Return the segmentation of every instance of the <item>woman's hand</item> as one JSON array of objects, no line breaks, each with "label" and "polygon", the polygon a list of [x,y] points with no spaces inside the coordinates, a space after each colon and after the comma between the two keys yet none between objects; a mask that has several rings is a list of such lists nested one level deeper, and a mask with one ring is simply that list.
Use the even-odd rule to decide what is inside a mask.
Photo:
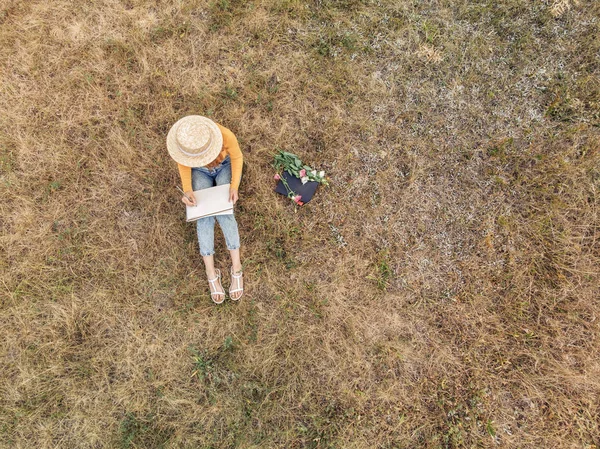
[{"label": "woman's hand", "polygon": [[230,193],[229,202],[231,202],[234,204],[238,201],[239,197],[238,195],[238,191],[233,189],[230,189]]},{"label": "woman's hand", "polygon": [[[184,195],[181,200],[182,200],[182,202],[188,206],[196,206],[197,204],[193,191],[186,191]],[[194,201],[190,201],[191,198]]]}]

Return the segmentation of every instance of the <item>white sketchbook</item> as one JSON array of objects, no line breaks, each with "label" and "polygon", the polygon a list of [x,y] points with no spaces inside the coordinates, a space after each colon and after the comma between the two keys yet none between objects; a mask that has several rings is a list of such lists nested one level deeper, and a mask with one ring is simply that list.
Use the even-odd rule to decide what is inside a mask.
[{"label": "white sketchbook", "polygon": [[193,193],[196,200],[197,206],[186,206],[186,218],[187,222],[195,221],[204,217],[220,215],[233,214],[233,203],[229,202],[230,184],[224,184],[215,187],[194,191]]}]

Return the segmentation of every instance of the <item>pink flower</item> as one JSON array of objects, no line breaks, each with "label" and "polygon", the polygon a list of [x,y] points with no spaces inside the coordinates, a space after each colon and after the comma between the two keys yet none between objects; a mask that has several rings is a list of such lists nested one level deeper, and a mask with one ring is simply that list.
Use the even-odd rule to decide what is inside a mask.
[{"label": "pink flower", "polygon": [[306,171],[307,170],[303,169],[301,171],[300,169],[299,175],[301,178],[306,177]]},{"label": "pink flower", "polygon": [[300,205],[304,204],[300,201],[302,197],[300,196],[302,195],[297,195],[292,198],[294,202],[295,202]]},{"label": "pink flower", "polygon": [[279,174],[275,174],[274,176],[274,180],[275,180],[279,181],[281,178]]}]

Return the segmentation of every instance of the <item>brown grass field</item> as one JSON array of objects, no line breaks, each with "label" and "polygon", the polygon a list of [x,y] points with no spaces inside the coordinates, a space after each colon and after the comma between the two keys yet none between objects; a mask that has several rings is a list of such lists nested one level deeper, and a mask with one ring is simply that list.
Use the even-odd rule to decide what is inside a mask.
[{"label": "brown grass field", "polygon": [[[600,2],[588,0],[84,0],[0,0],[0,448],[441,448],[600,449]],[[193,224],[185,223],[176,167],[165,149],[166,132],[177,119],[187,114],[206,114],[238,135],[246,160],[238,210],[247,293],[241,303],[211,304]],[[329,174],[331,187],[320,187],[315,200],[300,209],[273,192],[273,155],[283,148]],[[217,265],[227,273],[228,259],[222,235],[217,231]]]}]

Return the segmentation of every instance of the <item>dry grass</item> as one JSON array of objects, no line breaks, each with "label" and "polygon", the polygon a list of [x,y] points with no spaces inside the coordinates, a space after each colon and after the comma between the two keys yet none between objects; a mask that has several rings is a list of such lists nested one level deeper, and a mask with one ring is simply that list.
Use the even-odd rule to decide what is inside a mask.
[{"label": "dry grass", "polygon": [[577,5],[578,4],[577,0],[556,0],[552,5],[550,9],[550,13],[555,17],[559,17],[571,9],[572,5],[573,4]]},{"label": "dry grass", "polygon": [[[14,448],[464,448],[479,447],[592,449],[600,446],[599,214],[600,162],[599,4],[595,2],[502,1],[238,0],[190,1],[94,0],[85,2],[1,0],[0,13],[0,159],[1,179],[0,446]],[[163,143],[170,124],[189,113],[207,114],[232,129],[240,139],[247,163],[238,211],[248,292],[242,303],[214,307],[210,301],[192,226],[185,224],[175,185],[179,179]],[[332,185],[299,211],[273,193],[271,162],[276,148],[286,148],[331,174]],[[218,238],[219,266],[227,270],[223,240]]]}]

